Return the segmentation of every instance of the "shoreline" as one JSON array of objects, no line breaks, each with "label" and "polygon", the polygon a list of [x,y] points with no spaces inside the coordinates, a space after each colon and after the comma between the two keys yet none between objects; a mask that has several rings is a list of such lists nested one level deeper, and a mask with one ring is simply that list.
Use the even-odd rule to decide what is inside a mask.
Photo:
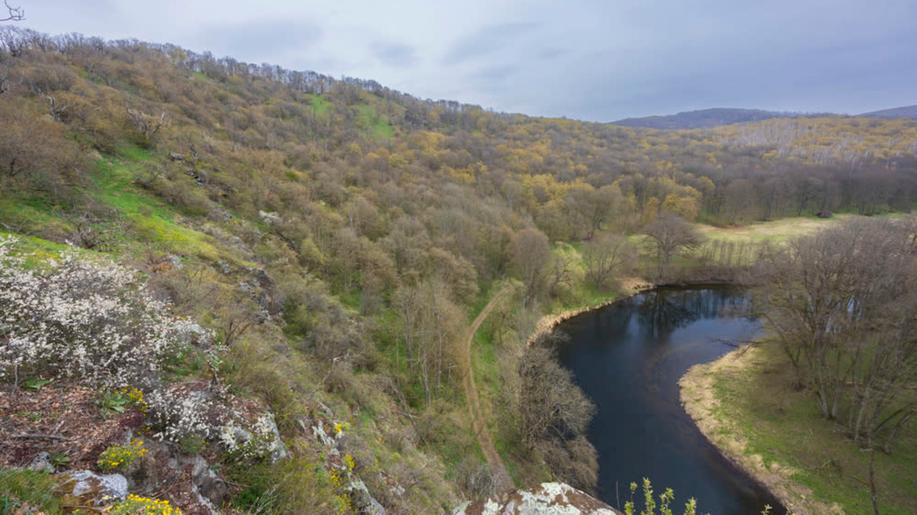
[{"label": "shoreline", "polygon": [[[839,515],[846,513],[836,504],[830,505],[814,499],[812,491],[792,479],[793,468],[776,463],[767,466],[760,455],[746,453],[747,440],[728,424],[717,419],[715,412],[720,403],[712,389],[715,373],[726,368],[747,368],[757,349],[751,345],[745,345],[729,352],[713,361],[692,366],[678,381],[681,405],[705,439],[713,445],[721,455],[766,489],[780,501],[787,510],[786,514],[803,515],[809,514],[818,515],[826,514]],[[526,342],[526,346],[531,346],[540,337],[553,331],[563,322],[581,314],[608,306],[647,291],[666,286],[700,286],[713,284],[721,285],[729,281],[705,281],[655,284],[638,278],[633,278],[622,282],[623,295],[599,303],[542,316]]]},{"label": "shoreline", "polygon": [[830,505],[814,499],[811,490],[792,479],[793,469],[775,462],[766,465],[762,456],[747,452],[747,440],[727,421],[720,420],[715,413],[721,404],[714,390],[714,383],[717,372],[724,370],[742,370],[748,367],[757,350],[754,346],[745,345],[732,351],[713,361],[692,366],[679,380],[679,393],[682,407],[706,439],[727,459],[772,493],[786,508],[788,513],[799,514],[844,514],[843,510],[836,504]]},{"label": "shoreline", "polygon": [[554,331],[558,325],[567,320],[584,313],[602,308],[644,292],[651,290],[660,286],[638,278],[633,278],[622,281],[622,290],[624,294],[599,303],[567,310],[561,312],[543,315],[536,324],[534,329],[526,340],[526,347],[530,346],[541,337]]}]

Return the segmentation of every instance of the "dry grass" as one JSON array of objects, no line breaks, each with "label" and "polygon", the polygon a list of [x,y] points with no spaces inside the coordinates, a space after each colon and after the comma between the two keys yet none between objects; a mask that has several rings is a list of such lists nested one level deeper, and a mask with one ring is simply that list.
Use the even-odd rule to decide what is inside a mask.
[{"label": "dry grass", "polygon": [[829,219],[824,219],[809,217],[795,217],[734,227],[718,227],[702,224],[697,225],[700,231],[707,239],[740,242],[744,241],[758,243],[767,242],[778,243],[794,238],[807,235],[839,223],[855,215],[837,215]]}]

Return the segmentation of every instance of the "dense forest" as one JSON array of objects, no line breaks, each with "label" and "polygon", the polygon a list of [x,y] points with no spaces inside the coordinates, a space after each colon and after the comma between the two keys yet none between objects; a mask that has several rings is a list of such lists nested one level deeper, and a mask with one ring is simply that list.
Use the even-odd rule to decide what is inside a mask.
[{"label": "dense forest", "polygon": [[[4,26],[0,34],[0,235],[20,268],[43,267],[32,260],[70,255],[141,271],[150,299],[132,301],[147,318],[161,308],[199,322],[219,343],[202,351],[194,346],[163,362],[161,381],[135,374],[87,380],[92,389],[137,387],[149,396],[164,381],[224,387],[235,397],[257,399],[270,409],[291,456],[281,461],[215,453],[219,439],[210,433],[170,433],[168,402],[150,398],[151,417],[183,452],[199,452],[220,465],[228,485],[219,503],[254,512],[291,512],[305,504],[346,512],[365,506],[340,477],[359,477],[376,502],[397,513],[439,512],[499,488],[468,429],[461,386],[464,369],[453,348],[477,313],[497,291],[509,291],[485,329],[490,358],[475,371],[491,385],[483,401],[499,422],[491,430],[516,485],[555,478],[588,490],[595,481],[594,451],[582,435],[592,408],[551,358],[550,341],[525,344],[540,315],[612,295],[625,277],[669,280],[686,272],[685,251],[695,252],[709,273],[722,274],[714,265],[744,265],[764,250],[704,241],[693,223],[726,226],[796,216],[909,212],[917,201],[917,120],[839,116],[778,118],[706,129],[664,131],[492,112],[473,105],[419,99],[370,81],[331,77],[190,52],[175,46],[67,35],[55,36]],[[64,268],[43,277],[52,288],[90,276],[107,285],[134,284],[99,272]],[[15,381],[65,371],[70,380],[81,373],[61,363],[17,363]],[[331,455],[313,436],[315,424],[341,436]],[[851,421],[856,438],[875,439],[878,410],[862,425]],[[14,274],[0,276],[0,284],[35,284]],[[0,307],[18,306],[16,296],[0,297]],[[12,370],[14,361],[0,352],[0,366]],[[0,341],[14,334],[0,325]]]}]

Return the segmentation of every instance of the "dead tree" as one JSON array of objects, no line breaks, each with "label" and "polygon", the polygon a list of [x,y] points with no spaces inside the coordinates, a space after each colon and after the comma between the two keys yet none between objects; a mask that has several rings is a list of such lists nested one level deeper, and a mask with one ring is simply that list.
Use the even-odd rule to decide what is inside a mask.
[{"label": "dead tree", "polygon": [[158,118],[135,109],[128,108],[127,113],[135,129],[141,137],[145,145],[150,145],[158,133],[167,123],[166,113],[164,110]]}]

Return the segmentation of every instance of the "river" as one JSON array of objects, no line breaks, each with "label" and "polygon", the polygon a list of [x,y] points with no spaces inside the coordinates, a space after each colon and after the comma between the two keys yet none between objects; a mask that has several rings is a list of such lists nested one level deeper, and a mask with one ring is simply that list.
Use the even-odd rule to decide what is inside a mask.
[{"label": "river", "polygon": [[[781,514],[785,511],[771,494],[725,458],[705,439],[680,404],[678,380],[692,365],[711,361],[732,350],[736,345],[754,338],[761,330],[761,324],[751,317],[751,298],[741,290],[719,287],[699,288],[663,288],[643,293],[563,322],[557,329],[570,335],[570,343],[561,345],[558,356],[562,364],[573,373],[575,382],[596,405],[597,411],[590,425],[588,437],[598,452],[599,468],[598,496],[613,506],[621,507],[629,497],[628,484],[646,477],[651,479],[657,494],[669,486],[676,492],[676,514],[690,496],[698,500],[698,513],[725,514],[758,514],[767,503],[776,508],[771,513]],[[642,497],[637,496],[638,505],[642,505]]]}]

